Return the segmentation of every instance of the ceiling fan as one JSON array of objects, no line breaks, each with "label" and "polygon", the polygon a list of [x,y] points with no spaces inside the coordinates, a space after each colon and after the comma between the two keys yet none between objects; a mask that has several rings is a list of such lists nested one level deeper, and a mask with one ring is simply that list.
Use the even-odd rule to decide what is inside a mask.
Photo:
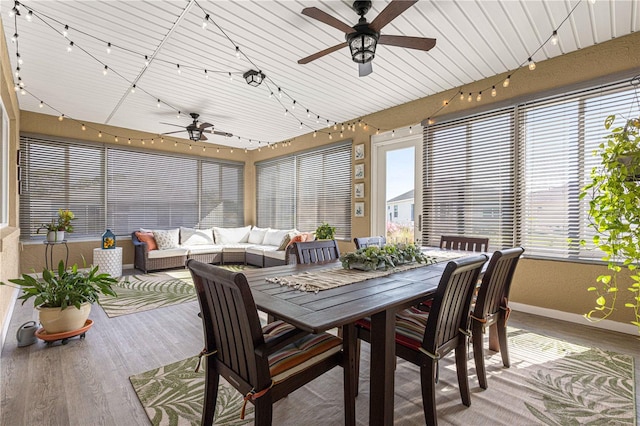
[{"label": "ceiling fan", "polygon": [[230,133],[213,130],[213,124],[207,123],[202,123],[198,124],[199,114],[195,113],[189,113],[193,120],[193,122],[187,126],[180,125],[169,123],[160,123],[169,125],[183,127],[184,130],[163,133],[163,135],[178,133],[186,131],[189,135],[189,139],[195,142],[200,141],[206,141],[207,139],[204,133],[208,133],[218,135],[229,137],[234,136]]},{"label": "ceiling fan", "polygon": [[371,7],[371,1],[357,1],[353,2],[353,8],[360,17],[358,23],[352,27],[338,19],[315,7],[309,7],[302,10],[302,14],[320,21],[344,32],[346,41],[299,60],[298,64],[305,64],[349,45],[353,61],[359,64],[359,76],[362,77],[371,74],[373,70],[371,62],[375,55],[376,46],[380,44],[428,51],[435,46],[437,40],[430,38],[403,36],[383,35],[379,32],[394,19],[418,1],[416,0],[407,1],[403,0],[392,0],[370,24],[364,16]]}]

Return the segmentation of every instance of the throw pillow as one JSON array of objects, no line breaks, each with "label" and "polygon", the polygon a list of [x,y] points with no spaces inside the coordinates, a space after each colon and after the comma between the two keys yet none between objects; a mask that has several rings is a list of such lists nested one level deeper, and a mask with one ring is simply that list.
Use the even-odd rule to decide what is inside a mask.
[{"label": "throw pillow", "polygon": [[154,238],[153,232],[146,232],[136,231],[135,234],[139,241],[145,243],[146,243],[147,247],[149,251],[156,250],[158,249],[156,242]]},{"label": "throw pillow", "polygon": [[307,234],[305,233],[300,233],[291,237],[286,247],[285,248],[289,247],[291,245],[296,242],[303,242],[307,241]]},{"label": "throw pillow", "polygon": [[248,239],[248,243],[255,244],[262,244],[264,240],[264,238],[269,228],[263,228],[253,227],[250,232]]},{"label": "throw pillow", "polygon": [[277,250],[281,251],[286,249],[288,246],[292,238],[299,234],[298,233],[294,231],[290,231],[285,235],[281,241]]},{"label": "throw pillow", "polygon": [[249,233],[250,235],[251,225],[245,227],[229,228],[225,228],[213,227],[213,230],[216,244],[229,244],[248,243]]},{"label": "throw pillow", "polygon": [[269,229],[266,234],[262,244],[264,245],[279,246],[284,238],[288,233],[294,230],[281,230]]},{"label": "throw pillow", "polygon": [[175,248],[179,247],[179,228],[174,229],[166,230],[154,230],[153,234],[159,249],[161,250]]},{"label": "throw pillow", "polygon": [[213,235],[212,229],[199,229],[180,227],[180,234],[181,244],[186,246],[203,245],[210,245],[214,244]]}]

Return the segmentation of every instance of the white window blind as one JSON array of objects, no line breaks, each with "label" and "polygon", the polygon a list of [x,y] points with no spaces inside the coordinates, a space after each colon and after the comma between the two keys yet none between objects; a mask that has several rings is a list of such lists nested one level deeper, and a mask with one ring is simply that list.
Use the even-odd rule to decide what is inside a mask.
[{"label": "white window blind", "polygon": [[624,116],[617,119],[616,124],[623,125],[625,120],[633,115],[638,116],[638,106],[634,91],[626,84],[565,96],[542,102],[537,102],[521,106],[519,114],[519,138],[522,148],[521,162],[524,173],[524,181],[519,195],[522,203],[522,243],[526,248],[529,255],[558,258],[600,259],[603,253],[593,249],[592,243],[583,248],[579,243],[582,238],[590,244],[594,233],[588,225],[588,198],[579,200],[580,189],[590,181],[589,172],[600,160],[592,154],[608,132],[604,128],[604,122],[607,115],[618,114]]},{"label": "white window blind", "polygon": [[351,141],[304,152],[287,157],[256,163],[257,187],[257,226],[279,228],[295,228],[305,231],[313,231],[324,221],[336,227],[336,238],[351,239]]},{"label": "white window blind", "polygon": [[75,213],[76,219],[72,223],[75,232],[68,237],[100,236],[105,229],[104,200],[104,148],[88,144],[72,143],[41,138],[22,136],[21,141],[22,192],[20,198],[20,224],[22,238],[27,239],[36,235],[37,228],[42,224],[57,218],[58,209],[69,209]]},{"label": "white window blind", "polygon": [[3,105],[0,102],[0,227],[7,225],[9,218],[9,169],[9,125],[7,116]]},{"label": "white window blind", "polygon": [[462,235],[472,237],[489,237],[491,250],[513,245],[515,224],[515,152],[513,142],[514,127],[513,110],[505,110],[424,127],[423,226],[423,241],[429,245],[438,245],[442,235]]},{"label": "white window blind", "polygon": [[244,164],[185,156],[132,150],[72,141],[57,140],[45,137],[21,136],[22,194],[20,201],[20,217],[23,239],[34,237],[37,226],[56,217],[59,208],[70,209],[75,213],[74,232],[67,238],[98,237],[107,227],[121,237],[141,227],[151,229],[183,226],[206,228],[213,226],[244,226]]}]

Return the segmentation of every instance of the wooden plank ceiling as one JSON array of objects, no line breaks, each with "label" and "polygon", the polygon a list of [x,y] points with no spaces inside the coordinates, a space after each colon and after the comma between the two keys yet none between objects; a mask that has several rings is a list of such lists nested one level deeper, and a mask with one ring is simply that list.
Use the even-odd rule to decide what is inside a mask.
[{"label": "wooden plank ceiling", "polygon": [[[364,115],[518,68],[540,47],[532,58],[538,62],[640,30],[640,0],[591,1],[561,0],[420,0],[383,29],[383,34],[437,38],[437,46],[428,52],[379,45],[373,63],[374,73],[361,79],[346,47],[306,65],[298,65],[297,60],[344,41],[341,31],[300,14],[303,7],[316,6],[352,26],[358,18],[349,1],[244,1],[146,0],[79,1],[27,0],[21,3],[19,16],[9,17],[14,1],[1,0],[0,9],[7,40],[18,34],[17,43],[7,42],[14,72],[18,53],[23,61],[19,72],[26,91],[19,99],[21,109],[94,122],[157,133],[181,130],[167,123],[185,126],[191,122],[188,113],[195,112],[218,130],[237,135],[232,138],[209,135],[209,142],[253,150],[267,142],[281,142],[326,126],[326,122],[350,122]],[[258,88],[247,85],[241,75],[249,69],[260,69],[268,78]],[[389,2],[376,0],[367,15],[370,23]],[[545,42],[558,27],[558,45]],[[201,26],[207,14],[209,19],[205,29]],[[67,39],[62,35],[66,25],[69,29]],[[241,55],[237,58],[235,46],[239,47]],[[66,52],[72,40],[72,52]],[[562,23],[575,6],[574,12]]]}]

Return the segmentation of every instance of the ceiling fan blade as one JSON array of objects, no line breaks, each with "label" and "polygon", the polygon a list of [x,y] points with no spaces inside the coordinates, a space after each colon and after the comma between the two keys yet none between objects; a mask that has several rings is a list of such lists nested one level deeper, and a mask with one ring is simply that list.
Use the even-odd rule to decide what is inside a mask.
[{"label": "ceiling fan blade", "polygon": [[347,34],[354,31],[352,27],[336,18],[319,9],[315,7],[309,7],[302,10],[302,14],[320,21],[337,29]]},{"label": "ceiling fan blade", "polygon": [[380,32],[380,30],[394,19],[401,14],[410,7],[418,1],[416,0],[407,1],[405,0],[394,0],[386,6],[370,24],[369,27],[372,31]]},{"label": "ceiling fan blade", "polygon": [[363,64],[361,63],[357,64],[359,65],[359,77],[362,77],[367,76],[373,72],[372,66],[372,62],[370,61],[368,62]]},{"label": "ceiling fan blade", "polygon": [[186,126],[182,125],[175,124],[171,123],[161,122],[158,124],[163,124],[168,125],[180,127],[184,128]]},{"label": "ceiling fan blade", "polygon": [[208,133],[218,135],[220,136],[231,137],[234,135],[232,134],[227,132],[212,130],[203,130],[203,133]]},{"label": "ceiling fan blade", "polygon": [[305,64],[310,62],[321,57],[338,50],[347,46],[347,42],[344,42],[339,44],[321,51],[302,59],[298,60],[299,65],[300,64]]},{"label": "ceiling fan blade", "polygon": [[162,135],[164,135],[179,133],[187,131],[185,130],[179,130],[181,131],[177,131],[162,133]]},{"label": "ceiling fan blade", "polygon": [[436,43],[436,39],[430,38],[426,38],[406,36],[380,35],[378,42],[379,44],[388,45],[407,48],[415,49],[424,51],[428,51],[434,47]]},{"label": "ceiling fan blade", "polygon": [[199,139],[199,141],[206,141],[208,140],[204,134],[202,132]]},{"label": "ceiling fan blade", "polygon": [[207,122],[204,123],[201,123],[199,126],[200,129],[204,129],[210,127],[211,127],[214,125]]}]

